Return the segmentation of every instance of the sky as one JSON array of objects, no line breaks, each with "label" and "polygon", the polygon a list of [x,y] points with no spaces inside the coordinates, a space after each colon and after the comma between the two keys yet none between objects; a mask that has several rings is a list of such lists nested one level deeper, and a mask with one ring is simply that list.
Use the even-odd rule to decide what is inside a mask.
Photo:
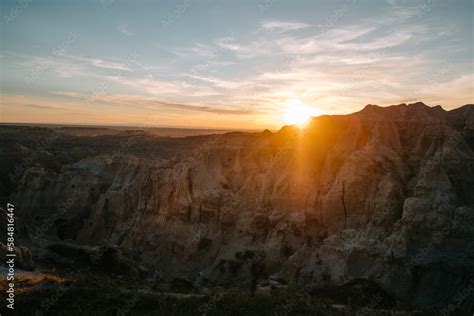
[{"label": "sky", "polygon": [[26,122],[45,123],[229,128],[234,129],[277,128],[285,123],[285,117],[292,106],[304,106],[312,115],[352,113],[368,104],[388,105],[421,101],[432,106],[440,104],[447,110],[474,102],[473,88],[473,0],[467,0],[372,0],[301,1],[269,0],[213,0],[143,1],[119,0],[73,1],[3,0],[1,4],[0,82],[1,86],[0,122]]}]

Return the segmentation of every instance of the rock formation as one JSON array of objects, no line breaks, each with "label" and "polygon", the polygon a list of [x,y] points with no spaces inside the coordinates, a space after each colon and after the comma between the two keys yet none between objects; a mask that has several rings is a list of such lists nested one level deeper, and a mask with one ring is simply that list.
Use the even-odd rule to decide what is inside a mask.
[{"label": "rock formation", "polygon": [[[17,205],[17,214],[32,227],[33,238],[52,241],[65,240],[86,246],[117,247],[136,250],[136,258],[150,271],[158,270],[167,278],[185,277],[199,286],[238,286],[253,289],[276,280],[314,288],[343,284],[363,278],[373,281],[395,298],[419,305],[447,304],[474,281],[474,105],[467,105],[451,111],[416,103],[382,107],[368,104],[362,111],[348,115],[316,117],[304,130],[286,126],[276,133],[232,133],[175,139],[144,135],[79,137],[63,135],[52,146],[57,152],[43,150],[34,164],[25,169],[18,181],[12,183],[12,199]],[[20,156],[33,149],[23,142]],[[473,300],[464,300],[466,310],[473,307]]]}]

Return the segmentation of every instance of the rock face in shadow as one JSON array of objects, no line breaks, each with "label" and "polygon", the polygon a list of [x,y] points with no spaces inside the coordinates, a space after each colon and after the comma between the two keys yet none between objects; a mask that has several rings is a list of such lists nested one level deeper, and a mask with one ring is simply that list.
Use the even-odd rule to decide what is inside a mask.
[{"label": "rock face in shadow", "polygon": [[14,253],[14,259],[16,267],[26,270],[33,270],[34,268],[34,264],[32,259],[32,255],[30,251],[30,250],[25,247],[20,246],[12,248],[13,252],[8,248],[6,244],[0,242],[0,255],[5,258],[9,259],[10,258],[6,255]]},{"label": "rock face in shadow", "polygon": [[121,275],[125,275],[133,277],[138,277],[146,273],[146,269],[133,260],[133,253],[125,253],[115,246],[83,246],[66,243],[52,243],[47,247],[50,251],[63,257],[74,261],[78,265],[84,267],[88,267],[96,271],[110,274]]},{"label": "rock face in shadow", "polygon": [[182,147],[179,142],[191,140],[176,140],[163,148],[169,151],[171,144],[180,150],[179,158],[160,155],[159,150],[138,155],[118,143],[113,150],[68,160],[54,170],[40,163],[30,166],[15,185],[13,200],[19,204],[18,215],[35,227],[35,237],[67,239],[87,246],[116,245],[124,249],[135,248],[143,264],[150,270],[159,269],[164,275],[189,279],[200,285],[242,286],[255,289],[258,283],[278,273],[288,282],[315,287],[336,286],[358,279],[370,279],[396,298],[415,304],[449,303],[474,281],[474,105],[469,105],[450,111],[415,103],[384,108],[369,104],[360,112],[349,115],[315,117],[304,131],[287,126],[275,133],[231,133],[200,138],[191,145]]}]

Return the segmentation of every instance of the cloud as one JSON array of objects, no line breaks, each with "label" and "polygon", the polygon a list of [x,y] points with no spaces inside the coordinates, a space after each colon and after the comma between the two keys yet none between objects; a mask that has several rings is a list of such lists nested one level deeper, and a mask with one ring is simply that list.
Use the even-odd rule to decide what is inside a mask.
[{"label": "cloud", "polygon": [[447,106],[447,108],[455,107],[466,104],[474,104],[474,94],[473,90],[474,76],[473,74],[463,74],[447,80],[446,78],[440,77],[440,80],[433,81],[429,80],[422,85],[412,96],[423,101]]},{"label": "cloud", "polygon": [[[71,113],[80,112],[84,110],[77,106],[77,103],[73,103],[63,102],[59,104],[53,101],[41,98],[33,98],[27,97],[20,95],[16,95],[6,94],[2,96],[2,102],[0,106],[4,107],[8,110],[12,110],[20,108],[30,108],[22,110],[31,111],[35,110],[46,111],[55,111],[58,113],[62,112],[67,113]],[[37,113],[37,111],[34,112]]]},{"label": "cloud", "polygon": [[134,89],[138,91],[145,92],[154,96],[171,95],[185,96],[198,97],[215,95],[219,93],[208,86],[197,86],[184,81],[176,81],[178,80],[171,81],[157,80],[147,77],[114,76],[107,76],[105,80],[114,82]]},{"label": "cloud", "polygon": [[288,22],[273,20],[269,20],[271,21],[262,21],[261,24],[261,28],[264,30],[280,32],[283,32],[297,30],[307,28],[311,26],[310,24],[298,22]]},{"label": "cloud", "polygon": [[84,98],[85,100],[85,96],[83,93],[68,91],[50,91],[49,93],[56,95],[64,96],[74,98]]},{"label": "cloud", "polygon": [[217,76],[185,74],[189,77],[223,90],[224,95],[231,95],[225,101],[234,104],[254,104],[260,106],[278,105],[286,99],[298,96],[314,99],[329,98],[339,95],[347,95],[348,91],[364,86],[370,89],[375,83],[393,88],[400,79],[395,76],[406,77],[408,69],[422,66],[420,59],[415,56],[407,57],[398,55],[392,48],[407,43],[418,32],[422,32],[423,28],[409,27],[400,28],[392,33],[382,32],[372,25],[350,25],[336,28],[309,36],[301,36],[284,34],[275,40],[264,39],[245,43],[239,42],[234,38],[220,38],[215,43],[235,53],[237,57],[245,56],[251,58],[271,56],[273,61],[270,66],[263,66],[255,73],[248,72],[237,79],[226,79],[221,73]]},{"label": "cloud", "polygon": [[244,83],[240,81],[235,81],[222,79],[214,77],[189,74],[184,74],[189,78],[209,83],[216,87],[230,89],[234,89],[239,87],[246,83]]},{"label": "cloud", "polygon": [[65,57],[69,58],[76,61],[85,62],[93,66],[100,68],[113,70],[124,71],[131,71],[131,70],[126,64],[109,61],[103,60],[105,59],[95,58],[91,58],[74,55],[65,55]]},{"label": "cloud", "polygon": [[19,104],[22,106],[29,107],[37,109],[52,109],[56,110],[61,109],[60,107],[48,105],[30,104]]},{"label": "cloud", "polygon": [[192,46],[187,48],[175,48],[171,49],[171,52],[177,56],[181,58],[190,58],[198,56],[201,57],[208,59],[213,59],[217,57],[219,53],[218,48],[215,47],[211,45],[207,45],[200,43],[196,43]]},{"label": "cloud", "polygon": [[119,25],[118,27],[117,25],[117,30],[122,34],[128,36],[129,36],[129,37],[134,35],[128,28],[126,25]]},{"label": "cloud", "polygon": [[152,101],[152,104],[155,104],[171,108],[183,110],[199,111],[217,114],[245,115],[256,114],[260,112],[252,109],[229,109],[222,106],[211,107],[207,106],[197,105],[190,105],[184,104],[170,103],[158,101]]},{"label": "cloud", "polygon": [[224,55],[226,52],[233,53],[239,59],[249,59],[264,56],[268,56],[269,53],[277,54],[279,53],[271,48],[276,45],[271,41],[269,41],[263,37],[256,40],[251,41],[248,43],[239,43],[235,38],[231,37],[225,37],[221,38],[217,38],[213,43],[219,47],[220,55]]},{"label": "cloud", "polygon": [[[127,105],[137,107],[150,108],[154,109],[159,108],[164,108],[178,110],[193,111],[217,114],[240,115],[251,115],[260,114],[261,112],[255,109],[238,108],[221,105],[215,105],[211,106],[207,105],[193,104],[176,103],[157,100],[155,98],[132,95],[107,95],[97,95],[93,96],[93,100],[97,102],[102,102],[116,104]],[[52,91],[49,93],[53,94],[86,100],[90,98],[90,95],[82,93],[69,91]]]},{"label": "cloud", "polygon": [[337,58],[336,54],[355,54],[358,52],[369,52],[402,45],[412,39],[415,33],[420,31],[419,29],[401,28],[390,33],[381,35],[372,35],[376,28],[368,26],[354,26],[346,28],[336,28],[321,34],[303,37],[283,37],[275,41],[282,52],[301,55],[306,54],[322,54],[331,55]]},{"label": "cloud", "polygon": [[37,80],[49,72],[53,71],[61,78],[84,77],[84,76],[93,77],[100,77],[103,75],[97,70],[123,72],[131,72],[132,70],[127,64],[110,61],[98,58],[90,58],[74,55],[63,54],[56,56],[31,56],[19,54],[14,54],[14,57],[21,60],[15,64],[25,68],[26,72],[25,78],[29,78],[33,81]]}]

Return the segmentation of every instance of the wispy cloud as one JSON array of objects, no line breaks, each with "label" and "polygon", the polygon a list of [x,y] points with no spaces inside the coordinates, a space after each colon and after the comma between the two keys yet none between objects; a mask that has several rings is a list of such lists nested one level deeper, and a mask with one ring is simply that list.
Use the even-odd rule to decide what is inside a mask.
[{"label": "wispy cloud", "polygon": [[75,113],[84,111],[84,107],[77,107],[77,103],[63,102],[62,104],[48,100],[44,99],[32,98],[21,95],[13,95],[7,94],[2,96],[2,101],[0,105],[6,111],[10,111],[14,109],[22,109],[26,111],[45,111],[43,110],[52,111],[58,113],[62,112],[65,113]]},{"label": "wispy cloud", "polygon": [[175,48],[171,49],[172,53],[179,57],[183,58],[196,57],[200,57],[208,59],[212,59],[216,57],[218,53],[215,47],[211,46],[212,45],[207,45],[200,43],[195,43],[193,46],[184,48]]},{"label": "wispy cloud", "polygon": [[235,54],[236,57],[240,59],[249,59],[257,57],[266,55],[271,51],[271,47],[274,46],[274,43],[265,39],[253,40],[247,43],[240,43],[233,37],[222,37],[224,38],[219,38],[214,41],[214,44],[218,46],[221,51],[229,52]]},{"label": "wispy cloud", "polygon": [[17,64],[23,67],[27,67],[28,71],[27,77],[34,75],[37,77],[43,76],[46,72],[51,71],[55,72],[60,78],[80,77],[89,75],[90,73],[87,68],[82,65],[67,60],[63,58],[54,57],[30,56],[22,57],[22,60]]},{"label": "wispy cloud", "polygon": [[115,70],[124,71],[131,71],[131,69],[124,63],[113,62],[98,58],[92,58],[84,57],[76,55],[65,55],[65,57],[69,58],[76,61],[85,62],[91,65],[99,68]]},{"label": "wispy cloud", "polygon": [[283,32],[297,30],[307,28],[311,26],[310,24],[299,22],[289,22],[274,20],[270,20],[268,21],[262,21],[261,24],[261,28],[264,30],[274,31],[279,32]]},{"label": "wispy cloud", "polygon": [[117,30],[122,34],[128,36],[133,36],[134,34],[130,31],[126,25],[119,25],[118,27],[117,25]]},{"label": "wispy cloud", "polygon": [[[129,105],[135,107],[141,107],[154,109],[159,108],[204,112],[216,114],[243,115],[253,115],[261,113],[259,110],[253,109],[234,108],[220,104],[212,106],[208,105],[192,104],[176,103],[157,100],[156,98],[133,95],[97,95],[93,97],[94,101],[115,104]],[[87,94],[69,91],[51,91],[50,93],[57,95],[86,100],[91,97]]]},{"label": "wispy cloud", "polygon": [[185,81],[169,81],[157,80],[147,77],[114,76],[107,76],[106,80],[114,82],[142,92],[146,92],[148,94],[157,96],[162,95],[192,96],[193,97],[208,96],[217,94],[217,92],[211,88],[206,86],[199,86],[191,84]]},{"label": "wispy cloud", "polygon": [[23,104],[19,104],[22,106],[28,107],[36,109],[43,109],[54,110],[63,109],[57,106],[47,105],[35,104],[31,104],[25,103]]},{"label": "wispy cloud", "polygon": [[208,76],[204,76],[189,74],[185,74],[187,77],[201,81],[212,84],[212,85],[216,87],[230,89],[234,89],[239,87],[246,83],[239,81],[235,81],[222,79],[214,77]]},{"label": "wispy cloud", "polygon": [[29,74],[27,76],[35,75],[35,78],[42,76],[48,72],[53,71],[61,78],[81,77],[85,76],[96,77],[100,77],[100,74],[97,70],[121,72],[129,72],[133,70],[125,63],[118,62],[96,58],[90,58],[77,55],[63,54],[56,56],[32,56],[17,54],[13,54],[14,57],[20,61],[15,62],[20,66],[26,68]]}]

